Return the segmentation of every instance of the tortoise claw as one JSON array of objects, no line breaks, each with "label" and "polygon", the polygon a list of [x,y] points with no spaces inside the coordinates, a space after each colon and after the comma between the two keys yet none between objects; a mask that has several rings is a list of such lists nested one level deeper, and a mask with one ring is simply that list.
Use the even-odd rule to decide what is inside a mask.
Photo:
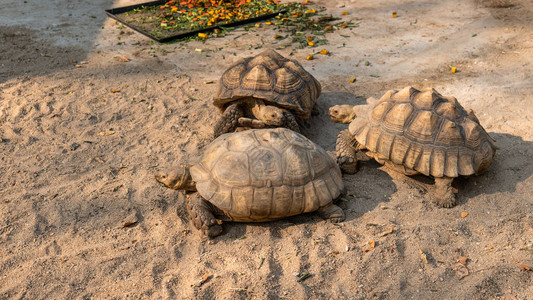
[{"label": "tortoise claw", "polygon": [[349,174],[355,174],[357,171],[357,166],[356,162],[352,157],[346,156],[341,156],[337,158],[337,162],[343,172]]},{"label": "tortoise claw", "polygon": [[439,198],[435,199],[435,203],[439,206],[445,208],[451,208],[457,205],[456,204],[455,194],[454,196],[453,194],[445,198]]},{"label": "tortoise claw", "polygon": [[332,203],[328,205],[320,208],[319,207],[318,213],[323,217],[321,218],[327,219],[334,223],[338,223],[344,221],[345,219],[345,214],[343,210],[339,207],[337,206]]},{"label": "tortoise claw", "polygon": [[222,226],[219,224],[215,224],[206,227],[205,225],[201,230],[204,235],[205,235],[209,238],[213,238],[221,234],[223,230]]},{"label": "tortoise claw", "polygon": [[454,207],[456,204],[456,199],[454,191],[455,190],[451,185],[453,178],[444,177],[440,178],[435,178],[435,191],[434,200],[437,205],[441,207],[448,208]]}]

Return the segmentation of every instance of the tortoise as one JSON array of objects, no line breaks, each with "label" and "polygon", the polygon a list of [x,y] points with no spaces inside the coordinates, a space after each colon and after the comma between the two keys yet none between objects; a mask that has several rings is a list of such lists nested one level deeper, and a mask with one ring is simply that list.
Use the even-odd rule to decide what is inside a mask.
[{"label": "tortoise", "polygon": [[267,50],[254,57],[243,58],[227,69],[222,75],[218,83],[217,93],[213,100],[213,104],[223,113],[221,118],[217,122],[214,133],[216,138],[221,134],[235,131],[237,127],[246,128],[284,127],[300,132],[300,125],[312,115],[318,114],[317,100],[321,92],[321,84],[296,61],[285,58],[274,50]]},{"label": "tortoise", "polygon": [[155,175],[157,181],[170,188],[189,192],[186,202],[187,209],[195,227],[211,238],[222,233],[221,221],[250,222],[264,222],[308,212],[316,211],[325,218],[335,222],[343,221],[345,216],[341,208],[332,203],[344,190],[341,171],[334,159],[327,154],[325,150],[300,134],[285,128],[265,128],[225,134],[214,140],[207,148],[197,164],[191,165],[182,165]]},{"label": "tortoise", "polygon": [[[432,88],[420,91],[412,87],[407,87],[401,90],[390,90],[378,101],[369,97],[368,106],[337,105],[330,108],[329,113],[331,120],[341,123],[350,123],[349,129],[341,131],[337,139],[336,149],[338,162],[345,173],[356,173],[357,161],[355,154],[357,150],[367,150],[366,154],[382,164],[405,175],[414,175],[420,173],[435,178],[434,200],[438,206],[451,207],[456,205],[454,190],[451,186],[453,179],[461,175],[465,176],[482,173],[490,166],[497,147],[495,143],[482,126],[472,110],[465,110],[454,97],[444,97]],[[358,111],[363,112],[363,118],[355,117]]]}]

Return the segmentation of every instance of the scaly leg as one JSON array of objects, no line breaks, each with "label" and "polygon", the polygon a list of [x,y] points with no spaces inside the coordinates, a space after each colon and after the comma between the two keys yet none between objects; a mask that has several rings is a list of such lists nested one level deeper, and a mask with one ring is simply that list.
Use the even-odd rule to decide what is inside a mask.
[{"label": "scaly leg", "polygon": [[214,216],[213,212],[214,213],[217,209],[211,204],[201,197],[198,193],[188,195],[186,198],[186,202],[187,210],[190,216],[195,227],[210,238],[216,237],[222,233],[222,227]]},{"label": "scaly leg", "polygon": [[318,213],[322,216],[322,218],[331,220],[332,222],[337,223],[343,221],[344,221],[345,217],[344,211],[339,207],[337,206],[332,203],[330,204],[325,206],[318,209]]},{"label": "scaly leg", "polygon": [[287,111],[285,112],[284,113],[284,118],[285,120],[284,127],[294,131],[300,133],[300,127],[293,114]]},{"label": "scaly leg", "polygon": [[337,161],[340,167],[343,172],[349,174],[353,174],[357,172],[357,165],[356,152],[355,150],[358,143],[348,129],[345,129],[338,134],[336,145]]},{"label": "scaly leg", "polygon": [[238,120],[239,127],[261,128],[265,128],[266,126],[266,124],[262,121],[255,119],[244,117],[240,117]]},{"label": "scaly leg", "polygon": [[455,207],[456,203],[456,198],[453,189],[451,185],[454,178],[446,177],[440,178],[435,178],[435,203],[439,206],[447,208]]},{"label": "scaly leg", "polygon": [[242,109],[240,108],[238,104],[232,104],[226,108],[220,120],[218,120],[215,126],[214,133],[215,138],[225,133],[232,132],[237,128],[239,118],[244,116]]}]

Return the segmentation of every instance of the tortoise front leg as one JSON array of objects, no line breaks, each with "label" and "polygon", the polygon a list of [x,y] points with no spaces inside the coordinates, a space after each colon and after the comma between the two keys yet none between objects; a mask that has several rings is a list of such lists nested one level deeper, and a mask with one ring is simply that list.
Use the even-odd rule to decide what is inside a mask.
[{"label": "tortoise front leg", "polygon": [[284,127],[294,131],[300,133],[300,127],[297,121],[296,120],[295,116],[291,113],[287,111],[285,111],[284,114]]},{"label": "tortoise front leg", "polygon": [[[260,120],[244,117],[240,117],[238,120],[238,125],[242,127],[256,128],[260,128],[273,127],[271,126],[273,125],[269,126],[264,122]],[[283,126],[284,127],[290,129],[296,132],[300,132],[299,124],[297,122],[294,116],[289,112],[284,112],[283,119],[284,117]]]},{"label": "tortoise front leg", "polygon": [[356,146],[358,144],[354,137],[347,128],[339,133],[337,138],[336,147],[337,161],[340,167],[343,172],[349,174],[353,174],[357,172]]},{"label": "tortoise front leg", "polygon": [[201,197],[197,192],[193,194],[187,195],[186,202],[187,210],[192,221],[195,227],[210,238],[214,238],[222,233],[222,227],[219,222],[214,216],[217,210],[214,206]]},{"label": "tortoise front leg", "polygon": [[451,184],[454,178],[446,177],[439,178],[435,177],[435,198],[434,200],[437,205],[442,207],[449,208],[456,206],[456,198]]},{"label": "tortoise front leg", "polygon": [[322,218],[331,220],[334,223],[336,223],[344,221],[345,217],[344,211],[339,207],[338,206],[333,204],[334,203],[329,203],[331,204],[318,208],[318,212],[322,217]]},{"label": "tortoise front leg", "polygon": [[238,120],[239,127],[259,128],[265,128],[266,126],[266,125],[263,121],[255,119],[244,117],[240,117]]},{"label": "tortoise front leg", "polygon": [[232,104],[226,108],[220,119],[217,122],[215,126],[214,133],[215,138],[225,133],[232,132],[238,127],[238,119],[244,116],[243,112],[241,108],[238,104]]}]

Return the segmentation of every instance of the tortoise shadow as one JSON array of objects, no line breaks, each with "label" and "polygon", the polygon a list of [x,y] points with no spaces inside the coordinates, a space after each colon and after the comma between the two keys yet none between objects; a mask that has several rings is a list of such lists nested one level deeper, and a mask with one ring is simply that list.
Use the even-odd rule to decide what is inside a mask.
[{"label": "tortoise shadow", "polygon": [[533,142],[525,141],[522,137],[512,135],[505,133],[491,133],[488,134],[495,140],[499,148],[496,152],[492,164],[486,172],[478,176],[460,177],[454,180],[454,186],[458,188],[459,192],[457,196],[458,205],[462,205],[470,199],[482,195],[492,195],[506,192],[511,193],[516,192],[518,184],[528,179],[533,175],[533,163],[530,158],[533,157]]},{"label": "tortoise shadow", "polygon": [[[493,196],[504,193],[515,193],[519,184],[533,177],[533,163],[530,158],[533,157],[533,142],[525,141],[522,137],[503,133],[489,133],[499,147],[494,157],[492,164],[486,172],[480,175],[460,176],[454,180],[453,186],[458,189],[457,198],[457,206],[463,205],[472,199],[481,196]],[[358,173],[352,176],[364,175],[357,179],[345,176],[345,185],[360,189],[370,187],[377,196],[380,190],[385,192],[385,199],[367,199],[368,203],[372,203],[368,210],[372,209],[380,203],[387,201],[387,197],[395,193],[397,189],[402,189],[402,187],[396,187],[391,179],[398,179],[414,189],[424,186],[433,186],[434,180],[430,177],[422,175],[408,176],[389,170],[372,160],[361,165]],[[384,170],[366,182],[367,177],[371,176],[374,172],[366,170],[368,168]],[[433,197],[431,188],[425,192],[422,187],[420,198],[424,198],[424,193],[430,193],[429,198]],[[494,197],[489,197],[488,201],[498,200]],[[353,185],[349,183],[355,181]]]},{"label": "tortoise shadow", "polygon": [[[356,174],[350,175],[343,175],[343,180],[348,193],[336,199],[335,204],[340,207],[345,212],[346,218],[343,222],[350,222],[373,210],[382,203],[388,202],[393,194],[396,192],[396,185],[393,183],[392,178],[388,173],[382,170],[381,165],[373,160],[362,160],[360,164],[360,169]],[[306,225],[310,226],[319,225],[323,222],[331,222],[324,219],[316,212],[309,212],[268,222],[224,222],[223,226],[224,230],[222,234],[214,239],[217,241],[228,241],[241,239],[245,239],[247,235],[255,235],[254,232],[269,230],[272,236],[278,238],[282,237],[281,231],[292,226]],[[187,221],[186,211],[182,210],[181,215],[182,221]]]},{"label": "tortoise shadow", "polygon": [[[463,205],[472,199],[481,196],[495,195],[503,193],[513,193],[517,191],[517,187],[522,182],[530,178],[533,174],[533,164],[530,158],[533,157],[533,142],[525,141],[522,137],[512,135],[505,133],[499,133],[489,132],[489,134],[496,142],[498,149],[488,170],[482,174],[469,176],[460,176],[454,180],[452,185],[459,191],[456,195],[457,202],[457,206]],[[403,181],[408,184],[413,180],[426,186],[433,186],[434,180],[430,177],[422,175],[409,176],[409,179],[404,175],[391,170],[387,170],[393,177]],[[432,194],[433,190],[428,190],[427,193]]]},{"label": "tortoise shadow", "polygon": [[[359,155],[359,171],[354,175],[343,174],[343,180],[348,193],[343,199],[348,201],[340,201],[339,206],[345,210],[346,216],[345,222],[355,219],[372,210],[381,203],[389,201],[391,197],[396,191],[396,187],[390,175],[381,169],[381,165],[365,155]],[[339,124],[330,120],[328,113],[329,107],[340,104],[361,105],[366,104],[367,97],[347,92],[323,92],[318,100],[320,115],[311,117],[308,128],[304,129],[304,134],[327,151],[334,152],[338,133],[343,130],[348,128],[348,124]]]}]

